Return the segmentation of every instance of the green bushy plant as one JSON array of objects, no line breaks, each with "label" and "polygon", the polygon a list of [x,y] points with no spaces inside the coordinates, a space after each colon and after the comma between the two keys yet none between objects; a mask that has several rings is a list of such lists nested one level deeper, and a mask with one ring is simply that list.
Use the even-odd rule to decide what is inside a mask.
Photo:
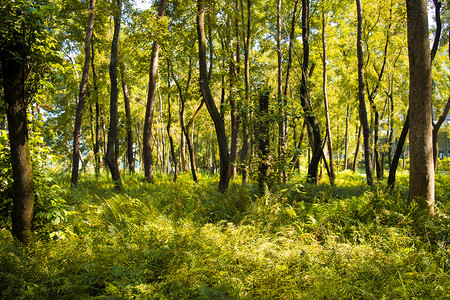
[{"label": "green bushy plant", "polygon": [[[39,234],[45,234],[51,237],[56,237],[62,235],[62,229],[61,224],[67,217],[69,210],[64,198],[66,191],[59,186],[52,177],[52,174],[47,171],[45,167],[52,163],[52,157],[50,148],[43,145],[42,137],[35,133],[30,138],[30,145],[32,156],[32,161],[34,185],[34,207],[33,230]],[[11,228],[11,220],[13,189],[12,169],[10,159],[9,141],[7,136],[7,132],[2,130],[0,133],[0,220],[6,228]]]}]

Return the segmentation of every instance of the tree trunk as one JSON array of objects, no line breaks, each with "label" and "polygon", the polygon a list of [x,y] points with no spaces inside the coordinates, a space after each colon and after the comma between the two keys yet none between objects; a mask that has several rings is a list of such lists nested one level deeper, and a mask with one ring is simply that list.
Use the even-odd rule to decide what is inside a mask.
[{"label": "tree trunk", "polygon": [[173,182],[176,182],[178,174],[177,164],[178,162],[176,155],[175,150],[173,139],[171,132],[171,99],[170,86],[171,78],[170,80],[171,70],[171,64],[170,60],[167,60],[168,65],[167,66],[167,77],[168,89],[169,91],[167,96],[168,110],[168,120],[166,128],[169,139],[170,147],[170,151],[172,159],[174,166],[174,175]]},{"label": "tree trunk", "polygon": [[303,55],[302,76],[300,92],[302,106],[309,125],[312,132],[310,142],[312,146],[312,156],[308,168],[307,182],[311,183],[318,184],[318,167],[323,151],[321,145],[322,142],[320,130],[318,122],[313,113],[311,105],[308,96],[307,83],[310,70],[308,70],[309,60],[309,0],[302,0],[302,29],[303,51]]},{"label": "tree trunk", "polygon": [[258,135],[259,164],[258,173],[258,179],[260,196],[264,194],[267,186],[269,185],[270,161],[269,152],[270,154],[270,141],[269,137],[270,131],[270,118],[268,117],[269,111],[269,97],[270,93],[268,89],[261,91],[259,98]]},{"label": "tree trunk", "polygon": [[356,172],[359,159],[360,143],[361,135],[362,131],[362,127],[363,126],[359,125],[357,131],[357,142],[355,151],[355,155],[354,158],[352,171],[355,172]]},{"label": "tree trunk", "polygon": [[90,0],[90,11],[89,15],[87,28],[86,33],[84,50],[85,54],[85,58],[79,92],[79,99],[77,104],[74,128],[73,153],[72,162],[72,169],[71,184],[76,187],[78,183],[79,160],[81,133],[81,128],[83,111],[86,95],[87,85],[89,72],[90,56],[90,44],[93,31],[94,20],[95,0]]},{"label": "tree trunk", "polygon": [[286,99],[283,95],[282,86],[282,63],[281,40],[281,0],[277,0],[277,31],[276,35],[277,49],[277,95],[279,110],[279,121],[278,125],[279,129],[278,150],[278,158],[279,174],[283,183],[286,183],[287,179],[286,172],[286,149],[287,145],[286,134],[286,123],[287,123],[285,107],[286,105]]},{"label": "tree trunk", "polygon": [[197,31],[198,35],[199,51],[200,87],[202,95],[215,127],[219,147],[220,165],[220,174],[219,189],[222,193],[227,189],[229,182],[229,156],[227,140],[224,121],[221,117],[219,112],[214,102],[209,86],[209,81],[206,62],[206,40],[204,26],[204,0],[198,0]]},{"label": "tree trunk", "polygon": [[[240,123],[240,117],[238,112],[236,99],[238,95],[235,91],[234,87],[238,81],[240,72],[240,46],[239,23],[239,13],[240,9],[239,4],[239,0],[236,0],[235,7],[235,27],[236,49],[236,60],[234,61],[232,52],[231,56],[229,69],[230,85],[230,111],[231,129],[230,152],[230,178],[236,179],[237,173],[238,140]],[[229,47],[231,50],[231,37],[230,35],[229,42]],[[231,34],[231,26],[229,26],[229,30],[230,34]]]},{"label": "tree trunk", "polygon": [[118,137],[118,110],[117,106],[119,89],[118,87],[117,74],[117,59],[119,36],[121,19],[122,9],[122,0],[116,0],[116,3],[114,11],[114,31],[112,44],[109,71],[111,85],[110,106],[110,124],[108,134],[107,148],[105,157],[105,161],[110,169],[113,181],[117,190],[122,190],[122,185],[119,168],[117,161],[117,156],[118,156],[116,144]]},{"label": "tree trunk", "polygon": [[94,161],[95,167],[94,165],[95,172],[97,179],[99,176],[102,162],[100,156],[100,114],[99,95],[97,81],[96,71],[94,61],[95,52],[93,43],[91,43],[91,61],[93,80],[94,91],[95,103],[95,129],[94,146],[93,150],[94,154]]},{"label": "tree trunk", "polygon": [[373,185],[373,171],[370,147],[370,131],[368,122],[364,93],[364,62],[362,44],[362,9],[360,0],[356,0],[357,8],[357,17],[358,21],[357,36],[357,44],[358,66],[358,87],[359,109],[360,120],[363,131],[364,144],[364,149],[366,177],[367,183],[369,186]]},{"label": "tree trunk", "polygon": [[349,135],[348,133],[349,129],[349,105],[347,105],[346,114],[346,120],[345,135],[344,140],[345,138],[344,155],[344,170],[347,170],[348,168],[348,147],[349,143],[348,139]]},{"label": "tree trunk", "polygon": [[434,204],[435,196],[432,133],[432,116],[431,97],[432,87],[431,60],[429,42],[427,0],[407,0],[407,24],[408,52],[410,72],[410,91],[409,95],[410,115],[409,125],[410,127],[410,176],[409,201],[417,201],[420,207],[429,210],[430,214],[434,214]]},{"label": "tree trunk", "polygon": [[326,36],[326,26],[325,13],[326,12],[322,11],[322,29],[323,27],[322,35],[323,57],[323,90],[324,102],[326,121],[326,132],[328,139],[327,138],[328,143],[327,144],[329,159],[329,166],[330,184],[334,186],[335,176],[334,164],[333,155],[333,148],[331,130],[330,120],[329,113],[329,108],[327,96],[327,59]]},{"label": "tree trunk", "polygon": [[[388,178],[388,185],[391,189],[394,187],[396,170],[398,166],[398,161],[403,150],[403,146],[409,129],[409,108],[408,110],[408,114],[403,127],[402,131],[396,150],[390,169],[389,175],[390,181]],[[433,0],[435,7],[436,31],[435,39],[434,40],[430,55],[431,57],[431,62],[433,61],[437,52],[438,47],[440,39],[441,31],[442,29],[440,16],[441,2],[437,0]],[[402,141],[402,137],[404,138]]]},{"label": "tree trunk", "polygon": [[22,243],[27,244],[31,242],[31,230],[33,214],[34,192],[34,187],[29,143],[28,136],[27,113],[27,102],[25,96],[25,77],[27,60],[25,50],[27,46],[19,42],[0,55],[1,66],[2,70],[4,98],[6,105],[11,157],[11,162],[14,182],[13,187],[12,235]]},{"label": "tree trunk", "polygon": [[133,126],[131,118],[130,104],[130,100],[128,92],[128,88],[126,82],[125,69],[124,71],[125,67],[122,63],[121,69],[122,87],[124,99],[126,118],[127,143],[127,158],[129,171],[132,175],[135,171],[135,165],[133,149],[133,139],[132,130]]},{"label": "tree trunk", "polygon": [[[240,155],[240,159],[242,164],[242,182],[247,184],[248,180],[248,170],[249,164],[248,157],[250,137],[249,134],[249,113],[247,108],[250,104],[250,63],[249,59],[251,38],[251,0],[247,0],[247,10],[246,37],[244,40],[244,56],[245,90],[245,109],[241,110],[242,115],[241,119],[242,125],[242,146]],[[242,14],[242,18],[244,22],[244,12],[242,3],[241,2]]]},{"label": "tree trunk", "polygon": [[[153,170],[152,141],[151,142],[152,134],[152,125],[154,112],[154,108],[156,99],[156,80],[158,68],[159,44],[155,41],[153,44],[152,48],[150,65],[149,82],[149,86],[145,118],[144,124],[143,143],[143,155],[144,175],[147,181],[153,183],[154,179]],[[158,19],[160,19],[164,16],[167,4],[167,0],[160,0],[158,10]]]}]

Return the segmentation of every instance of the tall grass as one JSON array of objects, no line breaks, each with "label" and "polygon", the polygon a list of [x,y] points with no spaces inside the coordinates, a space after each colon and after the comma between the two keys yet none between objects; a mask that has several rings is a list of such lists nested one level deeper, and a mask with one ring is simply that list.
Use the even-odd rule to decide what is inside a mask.
[{"label": "tall grass", "polygon": [[260,197],[256,186],[233,183],[225,194],[216,192],[217,180],[201,174],[199,184],[193,184],[188,175],[181,175],[175,185],[169,177],[158,176],[156,185],[146,184],[137,175],[124,177],[125,191],[118,193],[113,190],[106,176],[99,178],[84,176],[77,189],[69,187],[68,177],[53,175],[60,189],[51,193],[65,200],[66,218],[37,234],[33,247],[26,249],[19,247],[6,229],[0,230],[0,299],[373,299],[450,299],[450,249],[448,244],[449,232],[449,175],[437,175],[437,216],[430,219],[415,206],[407,206],[407,178],[401,174],[397,188],[392,194],[386,193],[384,181],[372,188],[367,188],[363,177],[349,173],[339,173],[335,188],[325,184],[317,186],[306,185],[300,177]]}]

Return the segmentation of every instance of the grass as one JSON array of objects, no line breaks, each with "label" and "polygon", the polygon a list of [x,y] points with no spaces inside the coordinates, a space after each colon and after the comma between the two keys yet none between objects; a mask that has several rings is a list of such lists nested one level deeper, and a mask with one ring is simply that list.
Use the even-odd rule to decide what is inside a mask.
[{"label": "grass", "polygon": [[437,216],[430,219],[415,207],[406,205],[407,190],[405,174],[399,176],[397,188],[392,194],[385,193],[384,181],[371,188],[366,187],[364,177],[345,172],[339,174],[334,188],[325,183],[318,186],[305,185],[299,177],[261,197],[257,196],[257,186],[232,183],[226,194],[217,193],[217,179],[202,175],[198,184],[192,183],[188,174],[181,176],[175,185],[169,177],[157,176],[155,185],[146,184],[137,175],[124,177],[125,191],[116,193],[106,176],[97,179],[88,175],[82,179],[78,188],[69,188],[69,178],[53,175],[59,197],[65,198],[65,218],[37,232],[33,248],[25,249],[18,246],[6,229],[0,230],[0,299],[446,299],[450,298],[450,249],[448,244],[450,224],[449,218],[450,206],[449,175],[441,174],[436,177]]}]

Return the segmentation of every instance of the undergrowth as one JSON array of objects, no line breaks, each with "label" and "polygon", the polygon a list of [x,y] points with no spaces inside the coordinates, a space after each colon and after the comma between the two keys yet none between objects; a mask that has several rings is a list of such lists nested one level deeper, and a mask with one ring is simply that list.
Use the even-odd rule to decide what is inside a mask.
[{"label": "undergrowth", "polygon": [[387,193],[384,181],[371,188],[366,187],[364,177],[345,172],[339,174],[334,188],[325,183],[318,186],[307,185],[299,178],[259,197],[257,186],[232,183],[225,195],[217,192],[217,179],[201,175],[199,183],[193,183],[188,175],[181,175],[175,184],[170,177],[157,176],[155,184],[147,184],[137,175],[124,177],[125,189],[122,193],[114,191],[106,174],[97,179],[89,175],[83,176],[78,188],[70,188],[69,177],[52,174],[52,185],[59,188],[46,190],[46,197],[64,200],[65,205],[60,208],[63,218],[36,232],[33,246],[25,250],[15,242],[7,229],[0,230],[0,299],[446,299],[450,298],[450,275],[449,221],[450,207],[449,175],[436,175],[436,216],[430,219],[414,205],[407,205],[407,177],[401,175],[394,193]]}]

